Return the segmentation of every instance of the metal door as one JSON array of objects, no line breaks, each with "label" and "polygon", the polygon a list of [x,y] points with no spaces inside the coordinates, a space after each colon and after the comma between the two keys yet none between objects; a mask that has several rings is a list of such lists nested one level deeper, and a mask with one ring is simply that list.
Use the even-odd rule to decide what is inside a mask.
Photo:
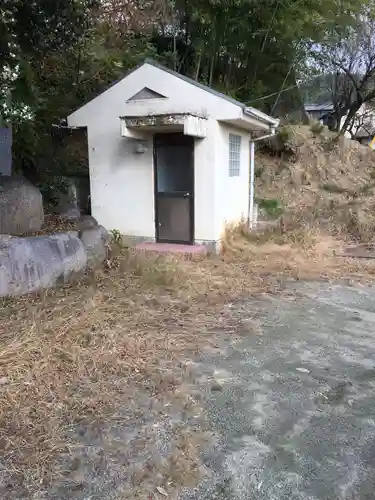
[{"label": "metal door", "polygon": [[194,138],[181,134],[161,134],[154,137],[155,208],[156,240],[160,242],[192,244],[194,240],[194,195],[193,191],[194,183]]}]

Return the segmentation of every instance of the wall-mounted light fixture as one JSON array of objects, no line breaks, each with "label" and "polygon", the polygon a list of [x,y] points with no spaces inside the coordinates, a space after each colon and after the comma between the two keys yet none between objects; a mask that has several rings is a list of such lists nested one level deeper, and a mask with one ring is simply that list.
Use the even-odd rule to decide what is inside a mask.
[{"label": "wall-mounted light fixture", "polygon": [[139,154],[143,154],[147,152],[148,147],[148,143],[145,141],[137,141],[134,147],[134,153]]}]

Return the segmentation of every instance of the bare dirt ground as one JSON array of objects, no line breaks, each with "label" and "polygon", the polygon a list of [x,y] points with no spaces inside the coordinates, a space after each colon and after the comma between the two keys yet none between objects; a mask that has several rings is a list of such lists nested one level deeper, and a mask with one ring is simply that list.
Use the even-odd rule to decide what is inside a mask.
[{"label": "bare dirt ground", "polygon": [[254,239],[239,231],[228,232],[223,255],[194,259],[141,254],[126,251],[109,262],[106,271],[85,276],[80,282],[49,291],[37,296],[3,301],[1,311],[0,378],[0,441],[3,452],[0,464],[0,496],[5,499],[121,499],[177,497],[182,488],[196,484],[206,473],[200,458],[202,450],[211,439],[195,382],[196,375],[190,362],[202,352],[217,349],[220,332],[237,342],[241,337],[258,335],[257,321],[233,313],[231,306],[246,297],[277,293],[283,290],[286,280],[344,279],[348,282],[371,282],[375,272],[374,261],[336,257],[343,245],[332,238],[311,230],[292,229],[285,234],[276,233]]}]

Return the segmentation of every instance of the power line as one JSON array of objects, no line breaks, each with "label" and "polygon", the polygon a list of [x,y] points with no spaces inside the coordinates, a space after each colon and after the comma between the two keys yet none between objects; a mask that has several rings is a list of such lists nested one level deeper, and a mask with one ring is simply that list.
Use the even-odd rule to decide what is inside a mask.
[{"label": "power line", "polygon": [[248,100],[248,104],[267,99],[267,98],[272,97],[281,93],[291,90],[295,88],[298,88],[298,83],[280,91],[277,91],[268,95],[249,101]]}]

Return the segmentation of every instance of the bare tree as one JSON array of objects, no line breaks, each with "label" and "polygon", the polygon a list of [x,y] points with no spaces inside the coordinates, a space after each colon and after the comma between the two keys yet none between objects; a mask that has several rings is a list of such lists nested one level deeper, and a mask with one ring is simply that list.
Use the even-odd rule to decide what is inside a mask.
[{"label": "bare tree", "polygon": [[[313,48],[313,58],[315,63],[323,74],[330,75],[330,81],[331,93],[334,110],[335,123],[331,126],[343,134],[348,130],[361,106],[375,98],[375,19],[367,12],[344,29],[340,28],[326,36],[326,41]],[[345,116],[344,124],[340,123]]]},{"label": "bare tree", "polygon": [[350,134],[352,139],[355,139],[360,131],[364,134],[369,135],[373,134],[375,123],[375,110],[374,101],[369,101],[364,103],[358,111],[353,117],[347,129]]}]

